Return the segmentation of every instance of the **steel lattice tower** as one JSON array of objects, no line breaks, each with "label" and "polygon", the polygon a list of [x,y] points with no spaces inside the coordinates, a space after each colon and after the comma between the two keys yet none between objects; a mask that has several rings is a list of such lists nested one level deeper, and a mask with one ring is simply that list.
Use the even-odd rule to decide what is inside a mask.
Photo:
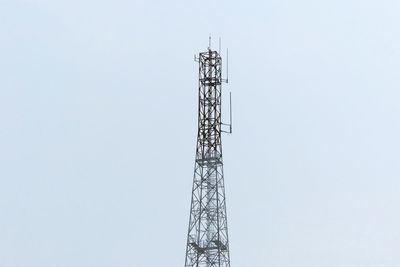
[{"label": "steel lattice tower", "polygon": [[199,62],[199,84],[198,107],[198,130],[194,174],[191,203],[191,207],[187,241],[185,267],[209,267],[213,266],[224,267],[229,267],[230,263],[227,222],[222,153],[221,133],[225,131],[222,130],[221,111],[221,84],[228,81],[222,78],[222,59],[219,53],[208,48],[208,51],[200,53],[195,59]]}]

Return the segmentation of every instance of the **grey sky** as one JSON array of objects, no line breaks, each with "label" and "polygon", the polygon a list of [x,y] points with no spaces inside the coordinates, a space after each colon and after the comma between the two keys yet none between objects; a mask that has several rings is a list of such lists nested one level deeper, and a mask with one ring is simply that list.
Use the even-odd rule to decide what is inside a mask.
[{"label": "grey sky", "polygon": [[225,97],[232,91],[234,106],[234,134],[223,138],[232,266],[251,267],[396,267],[400,266],[400,214],[400,140],[400,80],[400,1],[367,1],[303,1],[126,1],[62,0],[58,1],[0,0],[0,267],[133,267],[183,266],[196,137],[197,67],[192,55],[207,47],[208,35],[220,36],[230,52],[230,84],[224,87]]}]

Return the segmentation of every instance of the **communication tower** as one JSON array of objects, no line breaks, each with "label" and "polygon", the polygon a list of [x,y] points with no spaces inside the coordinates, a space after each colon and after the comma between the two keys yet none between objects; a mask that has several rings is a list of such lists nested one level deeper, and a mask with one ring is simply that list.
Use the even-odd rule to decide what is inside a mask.
[{"label": "communication tower", "polygon": [[230,124],[223,124],[221,118],[221,88],[223,82],[228,82],[228,78],[222,79],[222,58],[219,52],[211,50],[211,43],[209,48],[195,56],[195,61],[199,63],[198,100],[198,129],[194,173],[191,202],[190,216],[187,239],[185,267],[230,267],[230,261],[226,207],[221,136],[222,132],[232,133],[232,123],[231,94],[230,98]]}]

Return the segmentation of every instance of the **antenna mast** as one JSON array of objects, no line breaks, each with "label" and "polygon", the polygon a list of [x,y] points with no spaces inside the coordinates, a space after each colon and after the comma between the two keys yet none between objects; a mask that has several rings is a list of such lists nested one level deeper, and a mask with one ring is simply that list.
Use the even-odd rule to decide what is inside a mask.
[{"label": "antenna mast", "polygon": [[[196,63],[199,62],[199,87],[198,110],[198,131],[194,173],[191,204],[186,250],[185,267],[230,267],[230,263],[225,192],[223,169],[221,134],[223,132],[222,125],[228,125],[222,123],[221,114],[222,79],[222,59],[219,52],[211,50],[211,36],[210,38],[208,51],[199,53],[198,58],[195,56]],[[229,133],[232,133],[232,110],[230,107],[230,116]]]}]

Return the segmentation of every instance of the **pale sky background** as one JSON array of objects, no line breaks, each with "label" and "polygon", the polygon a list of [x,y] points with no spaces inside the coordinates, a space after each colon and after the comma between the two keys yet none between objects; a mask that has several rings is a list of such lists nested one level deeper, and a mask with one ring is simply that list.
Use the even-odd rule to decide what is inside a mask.
[{"label": "pale sky background", "polygon": [[224,1],[50,0],[0,0],[0,267],[183,267],[184,262],[197,126],[197,65],[193,60],[194,54],[207,48],[209,34],[222,37],[224,47],[229,47],[230,84],[223,87],[225,103],[232,90],[234,109],[234,135],[223,137],[232,267],[396,267],[400,266],[400,18],[400,2],[385,0]]}]

